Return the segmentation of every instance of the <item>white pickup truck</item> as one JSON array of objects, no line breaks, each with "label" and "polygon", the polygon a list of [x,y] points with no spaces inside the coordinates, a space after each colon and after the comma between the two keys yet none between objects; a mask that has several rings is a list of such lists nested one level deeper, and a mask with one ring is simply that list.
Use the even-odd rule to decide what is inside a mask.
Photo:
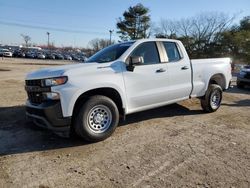
[{"label": "white pickup truck", "polygon": [[231,59],[225,58],[190,60],[182,43],[178,40],[160,39],[143,39],[136,41],[131,41],[112,45],[100,51],[88,59],[86,63],[74,64],[42,69],[28,74],[26,78],[26,83],[25,88],[28,95],[28,99],[26,103],[26,113],[28,117],[32,119],[35,124],[52,130],[62,135],[71,131],[73,131],[82,138],[89,141],[100,141],[110,136],[114,131],[118,124],[120,117],[124,118],[128,114],[158,107],[173,103],[193,97],[200,97],[202,109],[207,112],[215,112],[220,106],[222,98],[222,91],[229,87],[231,78]]}]

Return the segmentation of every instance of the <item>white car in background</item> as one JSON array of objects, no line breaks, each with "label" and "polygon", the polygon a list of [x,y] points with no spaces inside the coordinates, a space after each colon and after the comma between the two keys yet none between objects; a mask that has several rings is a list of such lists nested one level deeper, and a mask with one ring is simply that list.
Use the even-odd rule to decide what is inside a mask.
[{"label": "white car in background", "polygon": [[3,57],[12,57],[13,53],[12,55],[12,51],[11,53],[8,49],[0,49],[0,56]]}]

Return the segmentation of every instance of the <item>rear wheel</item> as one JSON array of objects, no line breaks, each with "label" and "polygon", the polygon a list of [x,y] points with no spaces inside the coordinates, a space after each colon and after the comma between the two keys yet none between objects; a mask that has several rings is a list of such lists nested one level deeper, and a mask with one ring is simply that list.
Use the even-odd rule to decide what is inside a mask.
[{"label": "rear wheel", "polygon": [[92,96],[89,100],[85,102],[83,106],[79,110],[75,120],[75,131],[79,136],[88,141],[95,142],[103,140],[110,136],[114,131],[118,124],[119,120],[119,113],[116,104],[109,98],[104,96],[96,95],[97,96]]},{"label": "rear wheel", "polygon": [[205,95],[201,100],[201,105],[204,111],[209,112],[214,112],[220,107],[222,98],[222,89],[219,85],[215,84],[210,84],[208,88]]}]

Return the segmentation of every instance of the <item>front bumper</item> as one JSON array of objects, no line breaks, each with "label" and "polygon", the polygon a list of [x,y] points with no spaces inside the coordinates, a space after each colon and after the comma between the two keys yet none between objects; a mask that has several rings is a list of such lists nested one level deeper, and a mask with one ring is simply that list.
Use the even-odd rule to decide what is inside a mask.
[{"label": "front bumper", "polygon": [[32,120],[37,126],[45,128],[51,130],[55,132],[69,132],[70,130],[71,121],[71,117],[63,117],[62,112],[60,101],[52,101],[44,102],[38,105],[33,105],[28,101],[27,100],[26,107],[26,112],[27,118]]}]

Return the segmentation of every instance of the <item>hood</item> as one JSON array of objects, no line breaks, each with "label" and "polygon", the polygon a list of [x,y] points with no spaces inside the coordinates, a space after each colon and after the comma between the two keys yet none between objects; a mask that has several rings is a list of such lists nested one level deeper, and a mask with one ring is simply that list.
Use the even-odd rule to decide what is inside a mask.
[{"label": "hood", "polygon": [[40,79],[54,77],[58,77],[64,75],[66,75],[66,72],[77,70],[85,69],[85,70],[90,67],[97,67],[97,63],[77,63],[79,64],[67,65],[57,66],[55,67],[43,68],[39,70],[29,73],[27,75],[25,79],[27,80]]}]

